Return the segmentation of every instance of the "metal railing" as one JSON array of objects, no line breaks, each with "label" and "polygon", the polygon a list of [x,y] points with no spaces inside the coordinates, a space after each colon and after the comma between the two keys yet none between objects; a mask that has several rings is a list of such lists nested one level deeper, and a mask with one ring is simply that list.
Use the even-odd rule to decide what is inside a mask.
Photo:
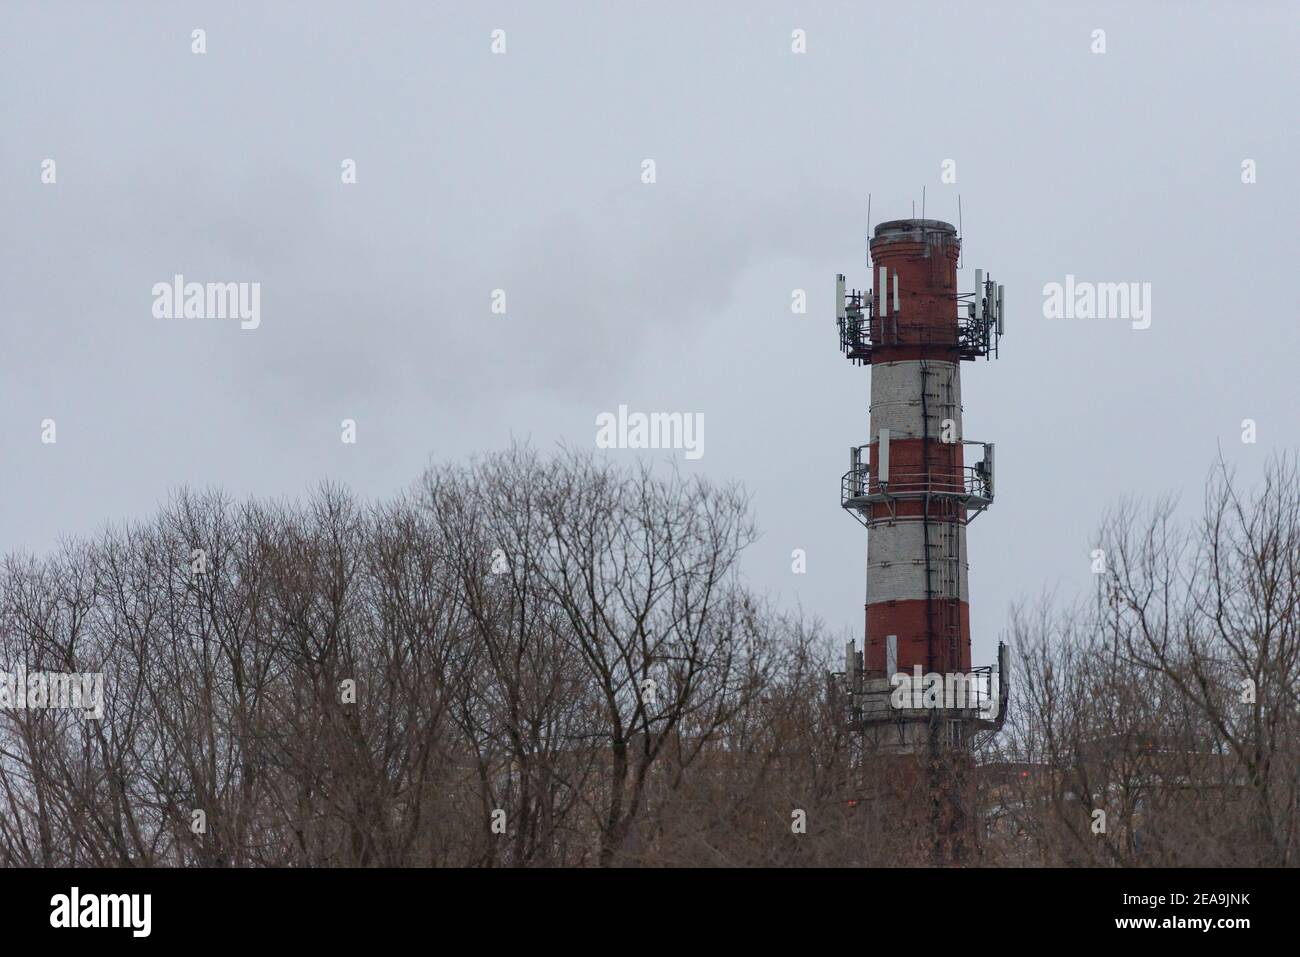
[{"label": "metal railing", "polygon": [[991,482],[979,464],[957,468],[932,468],[928,470],[891,470],[890,481],[882,486],[871,481],[869,467],[863,466],[845,473],[842,477],[841,502],[843,507],[850,508],[877,501],[884,501],[890,498],[922,498],[928,495],[973,500],[980,504],[990,504],[993,498]]},{"label": "metal railing", "polygon": [[885,346],[925,346],[950,347],[957,350],[961,358],[969,359],[996,354],[998,336],[995,322],[987,316],[978,319],[961,307],[967,304],[958,302],[959,310],[951,326],[909,321],[909,316],[892,313],[887,317],[876,317],[870,295],[853,292],[847,299],[846,314],[837,320],[841,350],[848,358],[858,361],[869,361],[874,348]]}]

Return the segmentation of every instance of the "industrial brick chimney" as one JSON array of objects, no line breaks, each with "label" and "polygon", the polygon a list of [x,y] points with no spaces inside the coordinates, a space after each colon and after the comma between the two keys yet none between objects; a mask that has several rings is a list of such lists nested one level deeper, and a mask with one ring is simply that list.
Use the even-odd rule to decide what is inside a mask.
[{"label": "industrial brick chimney", "polygon": [[[870,243],[874,290],[845,292],[845,276],[837,276],[837,317],[842,351],[857,365],[870,364],[871,382],[868,443],[850,449],[850,469],[842,478],[841,504],[866,526],[868,534],[864,646],[861,654],[850,644],[845,675],[853,716],[875,749],[905,754],[933,748],[937,737],[949,749],[965,749],[974,730],[1000,725],[1007,684],[990,667],[972,670],[966,525],[994,501],[993,445],[968,441],[962,432],[961,361],[995,356],[1002,329],[1002,289],[976,269],[973,292],[957,292],[961,240],[952,224],[930,219],[906,219],[878,224]],[[937,706],[901,707],[890,696],[899,674],[973,675],[979,691]],[[967,465],[969,446],[980,458]]]}]

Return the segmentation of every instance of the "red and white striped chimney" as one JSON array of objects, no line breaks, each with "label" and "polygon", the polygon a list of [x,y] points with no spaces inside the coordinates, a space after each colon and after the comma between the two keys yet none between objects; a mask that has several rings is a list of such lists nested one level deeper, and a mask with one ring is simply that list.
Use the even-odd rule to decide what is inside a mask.
[{"label": "red and white striped chimney", "polygon": [[869,677],[914,671],[946,673],[971,671],[966,522],[992,501],[992,446],[985,446],[984,459],[969,467],[965,459],[961,400],[960,362],[996,351],[998,315],[997,288],[977,273],[975,296],[959,296],[956,281],[961,242],[953,225],[933,219],[887,221],[876,227],[870,246],[874,291],[850,296],[840,308],[841,345],[851,359],[871,366],[870,445],[855,449],[841,500],[868,527],[868,547],[864,673]]}]

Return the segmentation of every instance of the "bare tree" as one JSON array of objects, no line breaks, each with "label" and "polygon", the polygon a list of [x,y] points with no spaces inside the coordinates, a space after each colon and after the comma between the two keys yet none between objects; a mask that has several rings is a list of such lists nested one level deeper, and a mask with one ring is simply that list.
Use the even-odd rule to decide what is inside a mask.
[{"label": "bare tree", "polygon": [[[1042,863],[1203,865],[1294,864],[1297,856],[1298,740],[1296,691],[1300,665],[1300,476],[1294,457],[1271,461],[1258,490],[1244,497],[1220,463],[1207,485],[1203,516],[1196,524],[1179,524],[1174,503],[1164,499],[1145,511],[1132,502],[1122,503],[1105,518],[1099,538],[1107,564],[1095,602],[1054,615],[1045,607],[1011,622],[1019,649],[1015,682],[1020,697],[998,756],[1001,765],[1018,767],[1020,777],[998,786],[1004,829],[1023,838],[1002,847],[1034,847]],[[1105,832],[1092,826],[1098,811],[1105,812]]]},{"label": "bare tree", "polygon": [[[0,563],[0,665],[13,671],[105,674],[102,721],[43,707],[0,709],[0,863],[11,866],[896,866],[934,863],[932,757],[870,754],[828,679],[836,641],[820,623],[774,609],[741,581],[739,559],[756,534],[743,491],[648,468],[616,468],[589,455],[514,449],[464,465],[433,467],[406,495],[368,505],[327,484],[302,502],[235,503],[217,492],[176,494],[152,519],[65,544],[44,558],[9,554]],[[1295,460],[1278,460],[1248,497],[1221,466],[1211,478],[1201,521],[1180,525],[1172,503],[1118,505],[1100,531],[1108,566],[1094,598],[1065,608],[1051,598],[1011,616],[1013,705],[1002,735],[952,759],[974,860],[990,865],[1294,865],[1297,851],[1300,483]]]}]

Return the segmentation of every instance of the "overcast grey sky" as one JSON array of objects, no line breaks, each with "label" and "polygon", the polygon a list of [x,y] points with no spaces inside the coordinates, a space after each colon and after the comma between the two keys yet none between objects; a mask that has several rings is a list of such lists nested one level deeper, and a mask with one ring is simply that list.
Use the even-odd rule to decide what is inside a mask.
[{"label": "overcast grey sky", "polygon": [[[1008,328],[1000,360],[963,365],[966,436],[998,444],[998,501],[970,529],[972,631],[977,663],[989,663],[1010,603],[1054,587],[1066,595],[1090,588],[1090,534],[1105,506],[1124,496],[1180,491],[1192,507],[1217,449],[1249,479],[1271,452],[1297,448],[1297,78],[1300,4],[1255,2],[1106,4],[572,3],[4,3],[0,9],[0,290],[0,550],[33,549],[150,512],[175,487],[220,485],[238,496],[295,496],[330,476],[370,499],[404,489],[427,463],[504,447],[514,437],[593,448],[597,413],[618,409],[704,413],[706,454],[680,468],[747,483],[764,536],[745,561],[754,584],[861,636],[866,535],[837,499],[848,446],[865,441],[870,374],[839,355],[833,317],[833,274],[866,286],[867,194],[875,222],[917,214],[954,221],[962,194],[966,292],[978,265],[1006,284]],[[154,319],[152,287],[180,272],[187,280],[261,283],[261,324]],[[1043,287],[1070,274],[1083,281],[1151,283],[1152,324],[1043,318]],[[793,289],[808,290],[808,314],[791,313]],[[807,549],[807,574],[791,574],[793,548]],[[357,420],[357,443],[340,442],[341,419]],[[1258,442],[1241,443],[1242,419],[1256,420]],[[495,288],[507,291],[507,314],[489,311]],[[357,183],[341,183],[343,160],[356,160]],[[40,441],[45,418],[57,422],[57,443]],[[192,30],[206,30],[206,53],[192,53]],[[492,30],[505,30],[506,54],[491,52]],[[807,53],[792,52],[792,30],[806,31]],[[642,183],[642,160],[656,161],[656,183]],[[957,183],[940,181],[946,159],[956,161]],[[41,182],[44,160],[55,160],[56,183]],[[1255,161],[1257,182],[1242,183],[1244,160]]]}]

